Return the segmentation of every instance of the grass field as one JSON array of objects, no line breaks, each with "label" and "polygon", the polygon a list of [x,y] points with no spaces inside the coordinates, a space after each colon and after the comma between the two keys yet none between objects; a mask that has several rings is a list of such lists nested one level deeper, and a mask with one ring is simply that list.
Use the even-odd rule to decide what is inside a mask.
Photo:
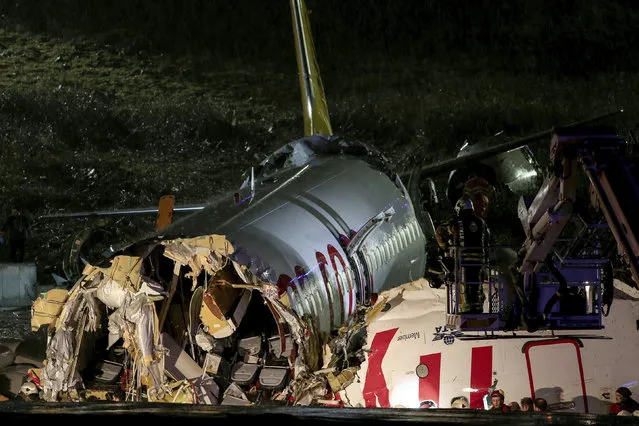
[{"label": "grass field", "polygon": [[[38,216],[47,213],[155,206],[161,194],[174,193],[178,204],[196,204],[239,185],[241,172],[284,143],[302,135],[303,127],[295,59],[292,50],[289,63],[189,54],[162,53],[137,48],[134,43],[110,43],[95,35],[58,37],[29,31],[17,24],[0,28],[0,134],[2,138],[0,201],[4,214],[12,203],[18,203],[34,221],[33,236],[28,246],[28,258],[37,261],[43,271],[59,272],[59,262],[73,234],[95,220],[83,219],[37,221]],[[636,128],[638,74],[621,72],[596,72],[578,79],[535,73],[517,73],[493,66],[489,58],[480,61],[461,55],[390,59],[367,51],[348,60],[318,51],[335,133],[373,143],[401,168],[407,168],[410,154],[421,154],[428,163],[453,156],[466,138],[473,142],[503,130],[510,139],[622,107],[627,111],[613,121],[625,137]],[[151,217],[118,219],[119,237],[129,240],[142,230],[152,228],[155,218]],[[502,203],[498,215],[516,220],[515,208]],[[543,157],[548,140],[538,143]]]}]

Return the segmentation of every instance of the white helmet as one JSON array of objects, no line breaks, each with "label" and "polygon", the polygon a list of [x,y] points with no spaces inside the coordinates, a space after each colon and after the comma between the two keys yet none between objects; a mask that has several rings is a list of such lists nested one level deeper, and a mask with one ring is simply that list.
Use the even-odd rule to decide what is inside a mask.
[{"label": "white helmet", "polygon": [[34,382],[28,381],[24,383],[23,383],[20,389],[20,393],[21,393],[28,396],[38,394],[38,389]]}]

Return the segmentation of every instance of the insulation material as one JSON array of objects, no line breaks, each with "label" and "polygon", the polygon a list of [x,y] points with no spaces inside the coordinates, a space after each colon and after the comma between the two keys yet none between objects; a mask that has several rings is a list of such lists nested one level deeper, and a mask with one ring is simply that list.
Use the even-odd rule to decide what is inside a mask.
[{"label": "insulation material", "polygon": [[251,273],[249,269],[242,265],[234,261],[232,261],[233,266],[235,271],[242,281],[246,284],[258,284],[256,277]]},{"label": "insulation material", "polygon": [[168,296],[168,293],[161,284],[153,280],[148,277],[142,276],[140,281],[141,285],[136,295],[144,294],[150,297],[153,301],[160,300]]},{"label": "insulation material", "polygon": [[120,286],[131,289],[132,291],[137,292],[140,288],[140,282],[141,278],[140,274],[141,258],[137,256],[133,256],[117,255],[111,261],[111,266],[105,268],[95,267],[102,272],[106,280],[112,280],[118,283]]},{"label": "insulation material", "polygon": [[67,390],[81,379],[78,377],[69,377],[71,374],[75,352],[74,348],[75,338],[73,330],[68,329],[57,331],[50,342],[47,349],[47,361],[43,369],[43,377],[45,401],[56,401],[59,392]]},{"label": "insulation material", "polygon": [[230,336],[236,329],[245,313],[251,296],[251,290],[241,289],[236,289],[228,285],[212,285],[204,294],[200,314],[200,318],[205,329],[211,335],[216,338],[222,338]]},{"label": "insulation material", "polygon": [[85,326],[85,330],[93,332],[97,331],[99,323],[100,318],[100,314],[98,305],[97,300],[94,296],[95,292],[94,290],[84,290],[80,293],[82,293],[81,304],[82,304],[81,308],[84,313],[86,319]]},{"label": "insulation material", "polygon": [[354,380],[359,369],[360,368],[353,367],[343,370],[340,374],[328,373],[327,378],[328,382],[333,393],[336,393],[344,389],[351,384]]},{"label": "insulation material", "polygon": [[208,353],[212,351],[215,347],[215,339],[211,336],[202,330],[199,330],[195,336],[195,341],[198,346],[204,351]]},{"label": "insulation material", "polygon": [[95,298],[91,292],[77,287],[67,302],[59,319],[56,331],[48,344],[46,352],[46,359],[42,374],[42,381],[46,400],[55,401],[59,392],[74,390],[83,382],[79,372],[82,362],[87,358],[87,354],[80,354],[81,342],[85,332],[96,332],[100,318]]},{"label": "insulation material", "polygon": [[57,319],[61,313],[65,303],[69,296],[69,292],[64,289],[52,289],[42,295],[36,299],[31,308],[31,327],[32,331],[37,332],[41,326],[53,324]]},{"label": "insulation material", "polygon": [[108,329],[108,340],[107,349],[116,343],[119,339],[123,337],[126,327],[126,323],[124,317],[124,313],[122,309],[118,309],[109,316]]},{"label": "insulation material", "polygon": [[136,297],[125,307],[124,314],[124,318],[136,326],[136,330],[135,334],[138,347],[142,354],[142,360],[144,365],[150,365],[153,361],[155,357],[155,348],[158,344],[157,333],[157,319],[154,308],[152,304],[144,294]]},{"label": "insulation material", "polygon": [[[32,307],[32,329],[37,326],[39,329],[38,323],[46,319],[48,325],[55,323],[54,329],[58,328],[61,323],[63,312],[69,310],[68,303],[78,297],[81,289],[85,286],[90,286],[99,271],[89,265],[85,268],[86,274],[79,278],[71,290],[53,289],[37,298]],[[47,319],[48,315],[54,315],[52,311],[58,311],[52,307],[44,308],[49,298],[51,302],[56,301],[65,300],[61,308],[56,316]],[[46,314],[43,311],[43,315],[36,315],[36,312],[40,313],[42,309],[46,310]],[[37,307],[37,311],[33,310]],[[53,305],[58,304],[54,302]]]},{"label": "insulation material", "polygon": [[135,325],[135,338],[136,346],[140,354],[140,358],[143,368],[140,374],[150,376],[156,390],[160,389],[165,382],[163,371],[159,367],[158,363],[161,358],[162,349],[159,346],[159,338],[158,321],[154,306],[144,294],[136,296],[125,308],[124,313],[124,318],[131,323]]},{"label": "insulation material", "polygon": [[192,272],[186,275],[187,278],[195,278],[202,270],[212,275],[224,267],[228,260],[227,256],[233,253],[233,247],[224,236],[216,235],[204,236],[186,239],[162,241],[162,243],[165,247],[164,255],[178,263],[189,266]]},{"label": "insulation material", "polygon": [[112,279],[106,278],[98,287],[96,296],[100,299],[100,301],[110,308],[120,308],[131,293],[127,288],[120,283]]},{"label": "insulation material", "polygon": [[163,393],[160,397],[151,398],[150,401],[155,402],[176,403],[181,404],[193,404],[197,403],[197,396],[194,391],[191,383],[187,379],[172,383],[168,387],[167,392]]},{"label": "insulation material", "polygon": [[[234,253],[234,248],[226,238],[224,235],[213,234],[191,238],[180,239],[179,241],[184,244],[193,247],[203,248],[209,251],[214,252],[226,257]],[[169,243],[172,241],[168,241],[165,243]]]},{"label": "insulation material", "polygon": [[327,382],[325,377],[315,375],[308,373],[296,374],[297,378],[289,386],[286,393],[289,393],[294,399],[293,405],[300,406],[308,406],[317,400],[325,397],[327,393]]}]

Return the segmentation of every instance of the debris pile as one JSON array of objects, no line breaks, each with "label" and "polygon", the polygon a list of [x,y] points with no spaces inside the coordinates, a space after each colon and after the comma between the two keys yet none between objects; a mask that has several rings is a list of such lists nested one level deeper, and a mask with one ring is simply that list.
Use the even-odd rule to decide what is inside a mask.
[{"label": "debris pile", "polygon": [[312,318],[300,318],[291,307],[286,292],[280,293],[274,284],[260,281],[249,268],[233,260],[233,247],[223,235],[210,235],[194,238],[154,241],[136,245],[113,257],[105,264],[86,266],[80,278],[69,291],[56,289],[44,294],[32,305],[32,330],[36,331],[46,325],[49,334],[44,368],[31,373],[26,382],[30,394],[46,401],[76,401],[97,400],[236,405],[253,405],[267,402],[291,405],[334,403],[338,392],[354,381],[360,363],[364,360],[363,346],[366,340],[366,308],[361,308],[335,336],[320,335]]}]

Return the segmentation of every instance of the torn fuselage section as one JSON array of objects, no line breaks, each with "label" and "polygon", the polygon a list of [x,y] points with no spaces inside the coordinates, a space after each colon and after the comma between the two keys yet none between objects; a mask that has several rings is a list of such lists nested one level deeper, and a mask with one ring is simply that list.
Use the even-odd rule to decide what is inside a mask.
[{"label": "torn fuselage section", "polygon": [[110,258],[108,264],[99,266],[87,265],[81,277],[67,295],[43,296],[33,305],[32,327],[49,326],[49,340],[40,382],[42,398],[47,401],[103,399],[107,400],[249,405],[265,400],[294,403],[302,398],[311,402],[307,392],[309,376],[328,389],[326,377],[312,375],[321,365],[319,336],[289,306],[286,298],[281,299],[275,284],[261,281],[245,266],[231,259],[234,249],[224,236],[209,235],[200,237],[149,242],[130,247],[123,253]]}]

